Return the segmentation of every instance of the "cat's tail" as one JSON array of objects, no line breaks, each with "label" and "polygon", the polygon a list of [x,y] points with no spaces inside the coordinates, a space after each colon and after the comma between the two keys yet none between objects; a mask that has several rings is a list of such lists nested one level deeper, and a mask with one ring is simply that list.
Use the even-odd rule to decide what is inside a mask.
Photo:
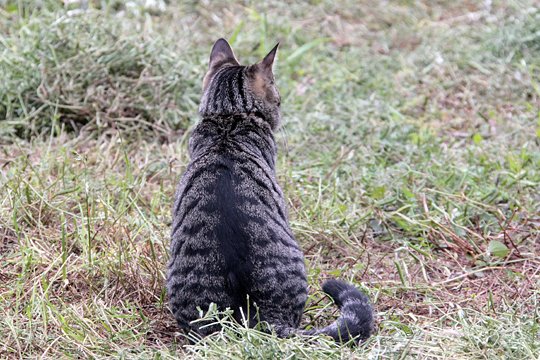
[{"label": "cat's tail", "polygon": [[336,342],[343,343],[347,342],[353,339],[358,342],[367,339],[371,335],[373,328],[373,310],[366,295],[352,285],[339,280],[332,279],[327,281],[323,285],[323,291],[331,297],[340,309],[341,314],[335,322],[328,326],[321,329],[301,330],[296,332],[297,334],[312,335],[324,334],[333,338]]}]

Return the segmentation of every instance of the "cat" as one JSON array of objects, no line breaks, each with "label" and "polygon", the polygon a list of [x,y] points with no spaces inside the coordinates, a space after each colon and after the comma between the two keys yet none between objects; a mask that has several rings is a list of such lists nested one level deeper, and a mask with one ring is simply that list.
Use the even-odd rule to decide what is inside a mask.
[{"label": "cat", "polygon": [[203,93],[199,109],[200,121],[190,136],[189,149],[191,160],[179,183],[175,196],[173,212],[171,256],[168,267],[167,285],[170,307],[180,327],[203,336],[219,330],[218,326],[191,322],[199,317],[198,307],[205,312],[213,302],[220,310],[232,309],[237,320],[249,313],[249,325],[254,326],[259,320],[270,324],[280,338],[295,334],[312,335],[325,334],[340,342],[366,340],[371,334],[373,323],[373,312],[367,297],[353,286],[338,280],[328,280],[323,286],[324,292],[331,296],[341,310],[341,316],[332,324],[321,329],[298,330],[308,292],[303,253],[299,247],[290,228],[284,196],[277,182],[275,173],[276,145],[273,134],[279,126],[281,117],[281,98],[274,81],[273,65],[279,43],[258,63],[248,66],[241,66],[227,41],[219,38],[211,50],[209,68],[203,80]]}]

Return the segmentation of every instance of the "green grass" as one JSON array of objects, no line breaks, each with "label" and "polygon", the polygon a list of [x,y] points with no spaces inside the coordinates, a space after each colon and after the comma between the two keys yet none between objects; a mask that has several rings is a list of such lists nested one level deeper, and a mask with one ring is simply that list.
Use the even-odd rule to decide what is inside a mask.
[{"label": "green grass", "polygon": [[[369,1],[249,2],[237,6],[226,2],[167,4],[151,8],[120,1],[89,1],[88,10],[54,1],[0,1],[0,296],[0,358],[289,358],[352,358],[537,359],[540,353],[540,11],[535,1],[395,1],[378,4]],[[322,326],[333,320],[337,311],[320,290],[322,280],[335,276],[355,283],[372,297],[377,314],[377,333],[359,348],[341,347],[324,338],[278,338],[218,317],[225,330],[191,346],[179,331],[167,307],[163,276],[168,257],[170,214],[176,182],[188,162],[187,137],[196,120],[200,88],[212,43],[221,35],[229,39],[242,63],[255,62],[280,40],[276,74],[282,97],[284,123],[277,136],[280,146],[277,172],[287,198],[293,230],[306,255],[311,290],[302,327]]]}]

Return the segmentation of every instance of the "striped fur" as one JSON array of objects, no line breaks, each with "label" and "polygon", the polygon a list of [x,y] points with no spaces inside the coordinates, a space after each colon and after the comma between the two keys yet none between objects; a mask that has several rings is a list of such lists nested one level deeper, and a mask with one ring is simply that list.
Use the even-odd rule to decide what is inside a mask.
[{"label": "striped fur", "polygon": [[284,197],[275,175],[276,146],[273,133],[279,124],[280,114],[280,100],[271,70],[276,48],[260,63],[245,67],[239,65],[225,40],[218,40],[212,52],[209,71],[204,82],[204,92],[200,107],[201,120],[191,135],[189,146],[191,160],[181,179],[176,193],[173,214],[171,253],[167,277],[167,288],[172,311],[180,327],[206,335],[219,329],[214,326],[191,322],[199,317],[198,307],[204,311],[214,302],[220,309],[231,308],[239,321],[242,313],[249,314],[251,326],[262,320],[272,325],[278,335],[284,337],[293,334],[326,334],[338,341],[347,341],[352,338],[365,339],[370,335],[372,324],[372,311],[366,296],[350,285],[336,280],[329,280],[323,287],[341,309],[341,315],[334,324],[322,329],[297,331],[307,296],[307,285],[303,254],[295,240],[289,225]]}]

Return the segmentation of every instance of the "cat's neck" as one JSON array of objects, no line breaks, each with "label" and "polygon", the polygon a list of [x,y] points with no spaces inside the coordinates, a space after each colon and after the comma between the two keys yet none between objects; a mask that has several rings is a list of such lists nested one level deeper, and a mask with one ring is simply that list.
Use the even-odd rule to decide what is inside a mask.
[{"label": "cat's neck", "polygon": [[276,146],[271,125],[266,120],[263,114],[259,112],[243,113],[227,115],[209,115],[203,117],[193,132],[190,141],[190,151],[192,158],[214,151],[225,152],[233,152],[244,151],[254,157],[259,157],[270,163],[273,168],[276,152]]},{"label": "cat's neck", "polygon": [[201,123],[206,121],[223,123],[225,125],[233,123],[246,121],[249,122],[256,122],[262,128],[268,129],[268,131],[273,132],[272,124],[270,122],[270,117],[266,115],[262,111],[258,110],[254,110],[247,112],[241,112],[229,114],[219,114],[208,113],[200,114],[201,118]]}]

